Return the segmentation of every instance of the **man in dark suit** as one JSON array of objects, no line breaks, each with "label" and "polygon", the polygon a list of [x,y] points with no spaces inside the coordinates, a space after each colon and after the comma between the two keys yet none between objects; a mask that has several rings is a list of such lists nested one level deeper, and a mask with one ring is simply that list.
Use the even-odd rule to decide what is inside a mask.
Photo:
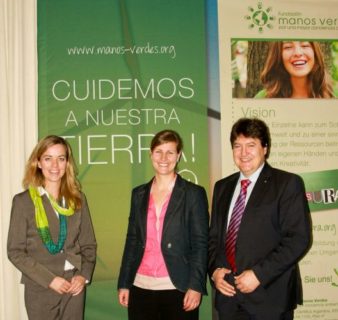
[{"label": "man in dark suit", "polygon": [[[212,284],[216,289],[215,304],[220,320],[293,320],[293,312],[297,305],[302,303],[302,290],[298,262],[309,249],[311,240],[311,226],[309,210],[302,179],[294,174],[273,168],[266,162],[269,155],[271,143],[269,129],[265,123],[258,119],[241,118],[233,125],[230,138],[234,162],[240,171],[217,182],[214,189],[209,240],[209,263],[208,270]],[[245,189],[241,191],[241,180],[248,180]],[[238,232],[230,231],[237,222]],[[242,203],[238,204],[237,198],[242,198]]]}]

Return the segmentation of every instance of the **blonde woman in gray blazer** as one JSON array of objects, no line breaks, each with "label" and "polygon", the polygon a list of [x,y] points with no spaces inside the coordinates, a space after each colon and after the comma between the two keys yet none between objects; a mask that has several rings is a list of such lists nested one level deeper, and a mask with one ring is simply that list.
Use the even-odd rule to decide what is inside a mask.
[{"label": "blonde woman in gray blazer", "polygon": [[29,319],[56,319],[83,319],[85,285],[90,282],[94,269],[96,257],[96,240],[85,195],[80,190],[80,185],[76,178],[75,167],[70,146],[63,138],[56,136],[47,136],[36,145],[27,163],[23,183],[26,190],[16,195],[13,200],[7,247],[9,260],[23,273],[21,281],[25,286],[25,305]]}]

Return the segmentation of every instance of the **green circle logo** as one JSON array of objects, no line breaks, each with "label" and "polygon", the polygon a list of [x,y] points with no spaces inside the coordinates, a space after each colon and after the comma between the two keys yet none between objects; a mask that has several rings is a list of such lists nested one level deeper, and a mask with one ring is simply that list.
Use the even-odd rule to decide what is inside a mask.
[{"label": "green circle logo", "polygon": [[258,26],[264,26],[268,21],[269,17],[264,11],[260,10],[254,13],[252,17],[253,18],[253,22]]},{"label": "green circle logo", "polygon": [[271,15],[272,8],[271,7],[264,9],[263,6],[262,2],[258,2],[257,7],[258,8],[254,8],[250,7],[248,9],[250,14],[245,16],[246,20],[250,21],[249,28],[252,29],[256,27],[261,34],[265,28],[273,29],[273,26],[271,22],[275,20],[275,17]]}]

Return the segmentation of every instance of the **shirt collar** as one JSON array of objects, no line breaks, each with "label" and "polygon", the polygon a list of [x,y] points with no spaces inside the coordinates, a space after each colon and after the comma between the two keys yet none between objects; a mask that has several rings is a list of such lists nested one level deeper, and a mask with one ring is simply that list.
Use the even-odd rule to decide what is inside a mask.
[{"label": "shirt collar", "polygon": [[42,196],[46,194],[48,196],[49,196],[48,193],[44,188],[45,187],[40,186],[38,188],[37,186],[38,193],[39,191],[40,196]]},{"label": "shirt collar", "polygon": [[263,162],[263,163],[251,176],[247,177],[244,176],[242,172],[240,172],[240,177],[239,181],[243,180],[244,179],[248,179],[252,182],[256,182],[265,164],[265,162]]}]

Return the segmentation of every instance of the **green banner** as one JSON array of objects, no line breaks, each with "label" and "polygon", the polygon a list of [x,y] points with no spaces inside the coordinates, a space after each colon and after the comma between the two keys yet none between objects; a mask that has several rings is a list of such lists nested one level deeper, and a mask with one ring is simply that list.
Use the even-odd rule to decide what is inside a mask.
[{"label": "green banner", "polygon": [[338,170],[326,170],[326,171],[303,173],[300,175],[303,177],[306,187],[306,194],[311,212],[319,211],[323,210],[336,209],[338,208]]},{"label": "green banner", "polygon": [[184,153],[178,169],[182,176],[208,188],[207,76],[206,72],[205,3],[201,0],[146,1],[78,0],[38,0],[38,10],[39,138],[49,134],[56,134],[65,137],[72,146],[78,166],[81,183],[88,199],[98,243],[98,258],[93,282],[88,291],[86,318],[93,319],[118,319],[125,316],[125,310],[116,306],[116,284],[126,232],[131,189],[135,186],[150,180],[153,173],[149,159],[149,143],[155,133],[165,128],[177,130],[184,140]]}]

